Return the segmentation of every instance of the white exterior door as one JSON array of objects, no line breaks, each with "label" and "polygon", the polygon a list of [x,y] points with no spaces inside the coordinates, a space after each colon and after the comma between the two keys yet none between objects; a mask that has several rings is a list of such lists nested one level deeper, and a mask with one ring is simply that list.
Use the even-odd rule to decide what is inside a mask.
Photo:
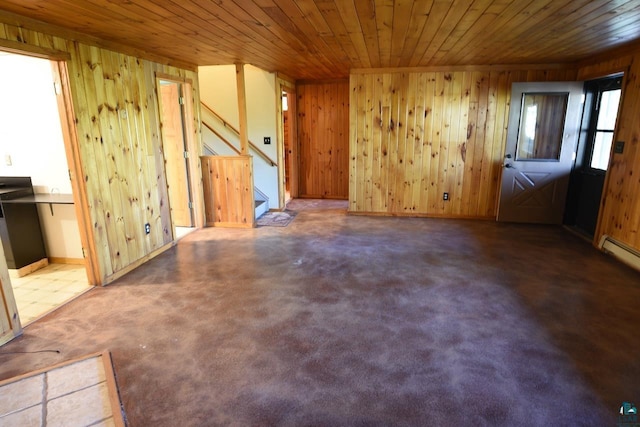
[{"label": "white exterior door", "polygon": [[511,105],[502,175],[502,181],[497,221],[556,224],[562,223],[569,176],[574,163],[582,112],[583,82],[545,82],[543,83],[514,83],[512,87]]}]

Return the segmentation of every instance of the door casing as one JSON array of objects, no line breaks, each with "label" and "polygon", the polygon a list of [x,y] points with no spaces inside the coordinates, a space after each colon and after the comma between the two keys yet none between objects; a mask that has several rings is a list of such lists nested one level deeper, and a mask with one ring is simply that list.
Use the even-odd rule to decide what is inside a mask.
[{"label": "door casing", "polygon": [[193,223],[193,215],[191,207],[191,192],[189,182],[189,158],[184,154],[189,152],[186,142],[185,122],[186,120],[181,102],[184,102],[182,83],[162,79],[158,79],[157,83],[165,169],[172,222],[173,226],[191,227]]}]

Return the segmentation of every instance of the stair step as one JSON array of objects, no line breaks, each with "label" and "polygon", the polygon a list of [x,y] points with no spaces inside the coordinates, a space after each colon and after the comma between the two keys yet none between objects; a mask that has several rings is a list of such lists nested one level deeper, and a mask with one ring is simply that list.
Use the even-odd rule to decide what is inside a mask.
[{"label": "stair step", "polygon": [[266,201],[262,200],[255,200],[255,217],[256,219],[263,215],[265,213],[269,211],[268,204]]}]

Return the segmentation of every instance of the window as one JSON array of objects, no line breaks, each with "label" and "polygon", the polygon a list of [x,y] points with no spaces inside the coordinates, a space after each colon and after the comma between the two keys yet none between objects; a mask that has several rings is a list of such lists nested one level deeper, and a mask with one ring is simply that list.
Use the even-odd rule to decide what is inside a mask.
[{"label": "window", "polygon": [[523,93],[522,106],[522,115],[520,119],[520,126],[517,145],[517,160],[540,161],[559,161],[563,138],[564,122],[569,97],[568,93]]},{"label": "window", "polygon": [[606,171],[608,167],[611,148],[613,140],[618,108],[621,96],[621,89],[617,89],[600,91],[595,104],[595,109],[597,116],[596,124],[593,135],[593,148],[591,152],[590,167],[593,169]]}]

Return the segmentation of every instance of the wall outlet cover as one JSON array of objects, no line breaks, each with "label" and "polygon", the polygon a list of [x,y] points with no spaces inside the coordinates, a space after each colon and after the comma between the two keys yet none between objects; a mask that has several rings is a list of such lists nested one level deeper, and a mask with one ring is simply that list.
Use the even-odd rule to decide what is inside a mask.
[{"label": "wall outlet cover", "polygon": [[271,144],[271,137],[264,137],[264,144],[268,145]]}]

